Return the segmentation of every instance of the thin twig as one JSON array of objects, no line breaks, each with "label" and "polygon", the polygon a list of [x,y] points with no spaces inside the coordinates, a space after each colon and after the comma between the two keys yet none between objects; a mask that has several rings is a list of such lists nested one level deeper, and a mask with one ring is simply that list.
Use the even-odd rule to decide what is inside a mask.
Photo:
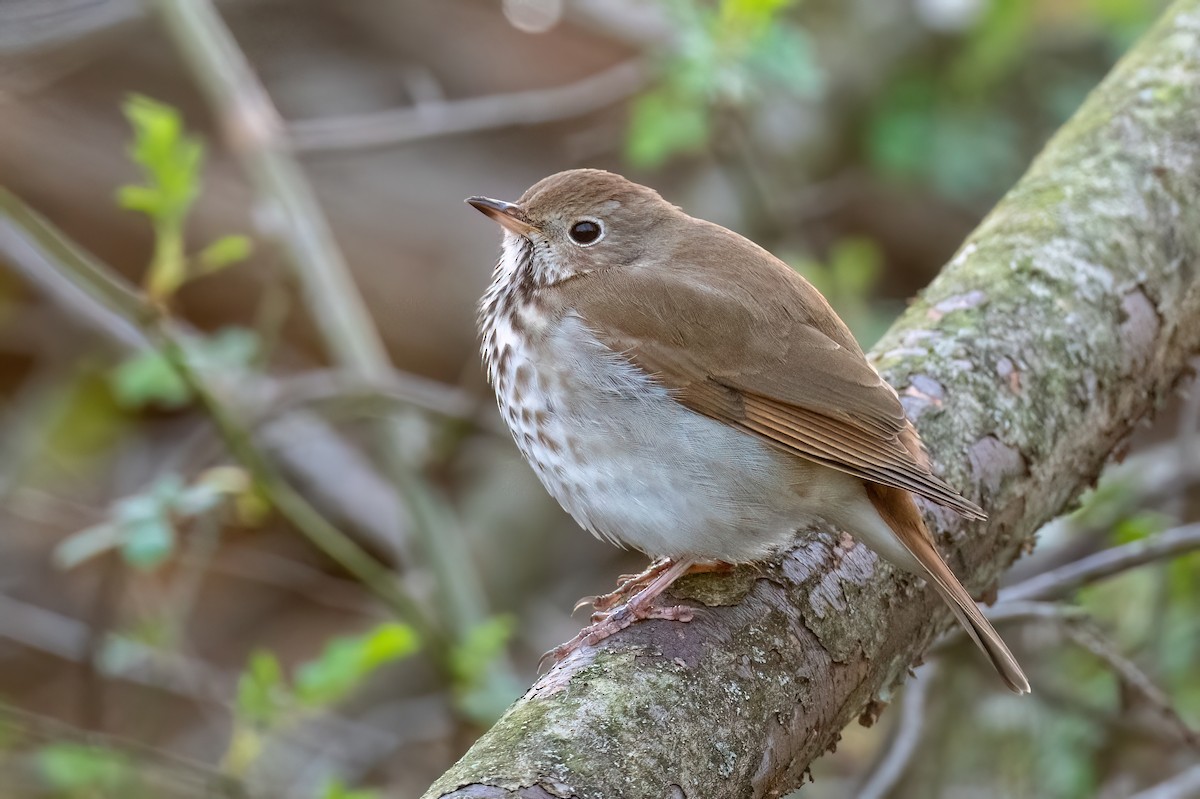
[{"label": "thin twig", "polygon": [[483,403],[464,390],[416,375],[393,373],[380,382],[335,369],[322,370],[318,369],[273,380],[270,396],[262,404],[261,409],[256,415],[265,420],[282,416],[302,408],[335,403],[379,403],[392,411],[397,404],[418,408],[443,417],[470,422],[482,429],[499,432],[495,414],[483,411]]},{"label": "thin twig", "polygon": [[1195,750],[1200,751],[1200,735],[1187,724],[1172,705],[1170,698],[1137,664],[1122,654],[1117,646],[1092,625],[1080,623],[1064,618],[1060,626],[1065,634],[1076,644],[1102,661],[1124,685],[1140,696],[1152,708],[1156,711],[1182,741]]},{"label": "thin twig", "polygon": [[631,97],[648,84],[647,70],[639,58],[622,63],[574,83],[552,88],[499,94],[461,100],[417,103],[414,107],[358,115],[294,121],[288,125],[288,135],[293,148],[303,152],[341,150],[388,146],[448,135],[473,133],[510,127],[541,124],[583,116]]},{"label": "thin twig", "polygon": [[241,799],[250,795],[245,785],[235,778],[220,772],[204,763],[172,753],[162,748],[106,733],[83,730],[60,721],[5,704],[0,704],[0,718],[7,735],[14,736],[6,742],[6,749],[26,741],[31,743],[72,741],[84,745],[123,752],[138,760],[143,769],[138,769],[144,777],[146,764],[156,766],[169,773],[171,787],[179,788],[178,782],[185,774],[203,785],[217,795]]},{"label": "thin twig", "polygon": [[926,707],[931,690],[938,677],[938,663],[931,662],[924,665],[906,685],[901,705],[901,714],[885,754],[861,786],[853,795],[859,799],[886,799],[895,789],[918,750],[927,718]]},{"label": "thin twig", "polygon": [[1174,708],[1167,694],[1135,663],[1120,652],[1117,646],[1092,624],[1089,617],[1082,609],[1047,601],[1013,600],[989,609],[986,615],[993,621],[1033,620],[1048,621],[1056,625],[1070,640],[1102,661],[1121,682],[1143,698],[1167,723],[1178,738],[1195,749],[1200,749],[1200,734],[1190,728]]},{"label": "thin twig", "polygon": [[1108,549],[1027,579],[1000,592],[997,607],[1018,600],[1049,600],[1062,597],[1083,586],[1155,561],[1174,557],[1200,549],[1200,522],[1175,528],[1141,540]]}]

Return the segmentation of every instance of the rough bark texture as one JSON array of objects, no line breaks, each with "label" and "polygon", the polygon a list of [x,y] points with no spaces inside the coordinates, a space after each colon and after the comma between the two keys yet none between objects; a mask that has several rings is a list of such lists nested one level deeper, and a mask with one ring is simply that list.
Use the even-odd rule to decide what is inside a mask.
[{"label": "rough bark texture", "polygon": [[[927,517],[954,569],[974,591],[989,590],[1041,524],[1058,514],[1091,482],[1133,428],[1171,393],[1200,344],[1200,0],[1179,2],[1102,84],[875,350],[877,364],[900,393],[946,478],[991,512],[987,524],[969,523],[926,505]],[[596,648],[580,651],[547,674],[427,792],[426,797],[752,797],[781,795],[799,784],[809,763],[837,741],[841,728],[861,713],[872,714],[950,619],[933,591],[898,575],[845,535],[814,529],[779,564],[681,580],[673,597],[698,605],[693,622],[642,621]]]}]

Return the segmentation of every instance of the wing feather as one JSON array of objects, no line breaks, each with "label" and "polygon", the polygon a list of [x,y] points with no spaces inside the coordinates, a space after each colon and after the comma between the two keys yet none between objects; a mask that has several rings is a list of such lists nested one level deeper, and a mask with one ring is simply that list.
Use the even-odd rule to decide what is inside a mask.
[{"label": "wing feather", "polygon": [[611,350],[622,353],[658,379],[683,406],[752,434],[790,453],[876,483],[913,492],[970,518],[985,519],[984,512],[931,472],[896,393],[869,364],[851,334],[818,292],[799,275],[764,251],[755,249],[760,258],[746,258],[744,249],[729,250],[730,258],[741,255],[741,263],[718,269],[696,267],[697,248],[709,243],[705,256],[730,246],[724,236],[679,244],[665,262],[604,270],[571,280],[571,295],[559,297]]}]

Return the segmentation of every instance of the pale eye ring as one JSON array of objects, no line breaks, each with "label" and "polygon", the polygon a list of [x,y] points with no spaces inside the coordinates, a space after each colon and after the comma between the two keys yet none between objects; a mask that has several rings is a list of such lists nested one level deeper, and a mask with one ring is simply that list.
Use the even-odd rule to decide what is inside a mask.
[{"label": "pale eye ring", "polygon": [[584,218],[574,222],[570,228],[568,234],[572,242],[579,246],[584,247],[592,246],[602,239],[605,231],[601,223],[597,220]]}]

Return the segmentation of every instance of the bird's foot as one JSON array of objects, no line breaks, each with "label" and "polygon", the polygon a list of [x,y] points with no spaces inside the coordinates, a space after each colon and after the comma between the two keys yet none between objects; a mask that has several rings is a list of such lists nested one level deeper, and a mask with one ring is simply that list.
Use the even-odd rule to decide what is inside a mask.
[{"label": "bird's foot", "polygon": [[656,619],[689,622],[694,618],[694,608],[687,606],[649,606],[638,608],[633,607],[631,603],[626,603],[610,611],[593,614],[593,623],[583,629],[575,636],[565,643],[546,652],[539,661],[539,671],[548,663],[557,663],[582,647],[591,647],[642,619]]},{"label": "bird's foot", "polygon": [[591,605],[596,612],[592,616],[593,623],[599,621],[607,615],[606,611],[612,610],[637,592],[643,589],[656,577],[669,568],[673,562],[670,558],[661,558],[651,563],[649,567],[640,573],[632,575],[621,575],[618,579],[618,587],[612,592],[596,596],[586,596],[577,601],[572,611],[572,615],[584,606]]},{"label": "bird's foot", "polygon": [[684,559],[676,561],[667,560],[662,564],[656,562],[647,571],[654,571],[653,577],[625,602],[609,610],[598,610],[593,616],[593,623],[584,629],[569,641],[543,655],[539,663],[539,669],[548,661],[558,662],[581,647],[595,645],[617,632],[624,629],[640,619],[668,619],[686,622],[691,620],[694,614],[693,609],[686,606],[653,607],[654,600],[676,579],[690,570],[695,565],[693,561]]},{"label": "bird's foot", "polygon": [[[669,558],[660,558],[652,563],[649,567],[640,573],[632,575],[620,575],[617,589],[609,593],[596,596],[586,596],[577,601],[572,611],[572,615],[582,607],[590,605],[595,611],[590,619],[597,623],[609,614],[605,613],[615,608],[635,593],[643,589],[656,578],[672,566],[674,562]],[[711,573],[725,573],[737,567],[733,564],[721,561],[703,561],[692,564],[683,574],[689,575]]]}]

